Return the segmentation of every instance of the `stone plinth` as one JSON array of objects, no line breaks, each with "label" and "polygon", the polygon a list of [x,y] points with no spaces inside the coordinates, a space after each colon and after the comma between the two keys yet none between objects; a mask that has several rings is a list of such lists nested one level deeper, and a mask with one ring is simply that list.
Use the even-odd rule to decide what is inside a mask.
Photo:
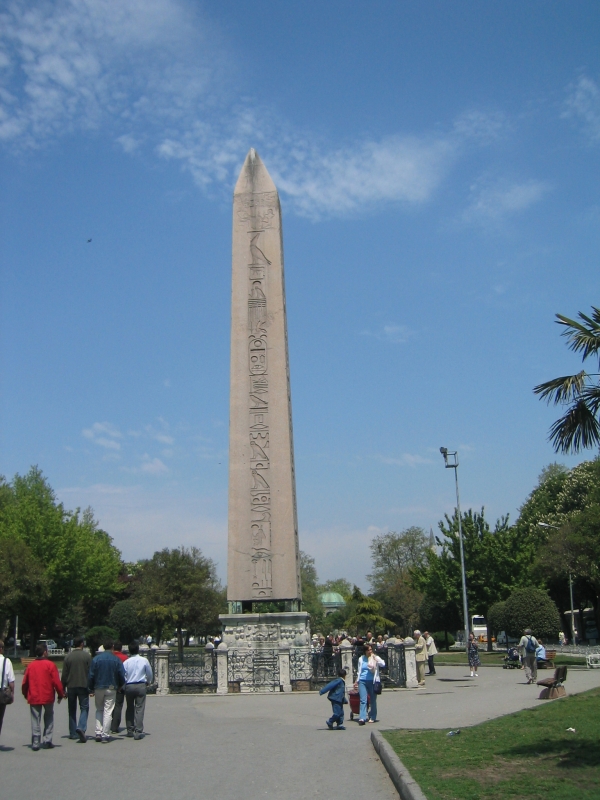
[{"label": "stone plinth", "polygon": [[155,679],[157,683],[157,695],[168,695],[170,691],[169,684],[169,659],[170,649],[162,648],[156,650],[156,674]]},{"label": "stone plinth", "polygon": [[224,640],[218,649],[218,658],[222,647],[227,650],[227,683],[230,691],[238,691],[242,693],[291,691],[296,681],[309,681],[312,673],[309,620],[307,612],[283,612],[259,614],[236,614],[220,615]]},{"label": "stone plinth", "polygon": [[406,688],[418,688],[418,681],[416,661],[416,653],[414,641],[411,637],[407,637],[404,641],[406,672]]}]

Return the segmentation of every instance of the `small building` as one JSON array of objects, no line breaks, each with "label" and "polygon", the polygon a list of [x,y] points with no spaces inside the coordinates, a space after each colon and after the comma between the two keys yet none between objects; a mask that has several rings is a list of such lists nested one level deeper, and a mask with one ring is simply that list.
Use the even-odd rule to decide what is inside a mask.
[{"label": "small building", "polygon": [[346,604],[342,595],[336,592],[326,592],[320,595],[320,599],[325,611],[326,616],[345,607]]}]

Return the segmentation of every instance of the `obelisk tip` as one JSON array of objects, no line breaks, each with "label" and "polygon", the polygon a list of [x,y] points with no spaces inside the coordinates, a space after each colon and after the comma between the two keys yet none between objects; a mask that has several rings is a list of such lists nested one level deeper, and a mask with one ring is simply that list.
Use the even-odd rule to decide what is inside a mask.
[{"label": "obelisk tip", "polygon": [[243,165],[234,190],[234,194],[251,193],[276,192],[276,188],[266,168],[259,155],[254,148],[250,148]]}]

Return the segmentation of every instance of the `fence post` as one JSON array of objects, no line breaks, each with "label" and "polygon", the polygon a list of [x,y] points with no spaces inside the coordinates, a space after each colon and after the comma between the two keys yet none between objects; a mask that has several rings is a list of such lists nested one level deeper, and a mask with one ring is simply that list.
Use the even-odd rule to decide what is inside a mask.
[{"label": "fence post", "polygon": [[290,678],[290,647],[280,647],[279,652],[279,663],[280,685],[283,692],[291,692],[292,688]]},{"label": "fence post", "polygon": [[155,651],[156,657],[156,669],[157,695],[168,695],[170,690],[169,687],[169,659],[170,649],[164,646],[162,646]]},{"label": "fence post", "polygon": [[419,684],[417,675],[415,643],[412,637],[407,637],[404,641],[406,672],[406,688],[417,688]]},{"label": "fence post", "polygon": [[349,691],[353,688],[354,682],[352,659],[352,645],[347,639],[343,639],[339,646],[341,655],[342,668],[346,670],[345,686],[347,691]]},{"label": "fence post", "polygon": [[217,648],[216,652],[217,660],[217,687],[216,694],[220,695],[224,695],[228,693],[228,648],[225,642],[221,642]]}]

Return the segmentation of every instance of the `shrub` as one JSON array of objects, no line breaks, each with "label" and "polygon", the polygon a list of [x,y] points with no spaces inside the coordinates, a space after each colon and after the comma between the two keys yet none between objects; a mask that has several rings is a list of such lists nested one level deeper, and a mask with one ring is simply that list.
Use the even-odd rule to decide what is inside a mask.
[{"label": "shrub", "polygon": [[506,602],[497,602],[488,609],[487,616],[487,621],[493,635],[497,635],[501,631],[506,630]]},{"label": "shrub", "polygon": [[533,588],[523,588],[513,592],[505,602],[502,616],[507,634],[516,637],[521,636],[526,628],[531,628],[535,636],[555,640],[561,627],[561,619],[556,605],[544,590]]},{"label": "shrub", "polygon": [[99,647],[105,640],[110,638],[114,640],[118,638],[118,632],[112,628],[107,626],[96,626],[91,628],[86,632],[85,637],[86,643],[93,655],[97,651]]},{"label": "shrub", "polygon": [[[445,636],[447,635],[443,632],[435,632],[430,634],[433,638],[435,642],[437,650],[446,649]],[[448,647],[452,647],[455,643],[455,639],[453,635],[447,632]]]},{"label": "shrub", "polygon": [[140,637],[142,633],[141,623],[134,603],[130,600],[124,600],[116,603],[110,612],[108,622],[110,627],[118,632],[118,637],[124,644]]}]

